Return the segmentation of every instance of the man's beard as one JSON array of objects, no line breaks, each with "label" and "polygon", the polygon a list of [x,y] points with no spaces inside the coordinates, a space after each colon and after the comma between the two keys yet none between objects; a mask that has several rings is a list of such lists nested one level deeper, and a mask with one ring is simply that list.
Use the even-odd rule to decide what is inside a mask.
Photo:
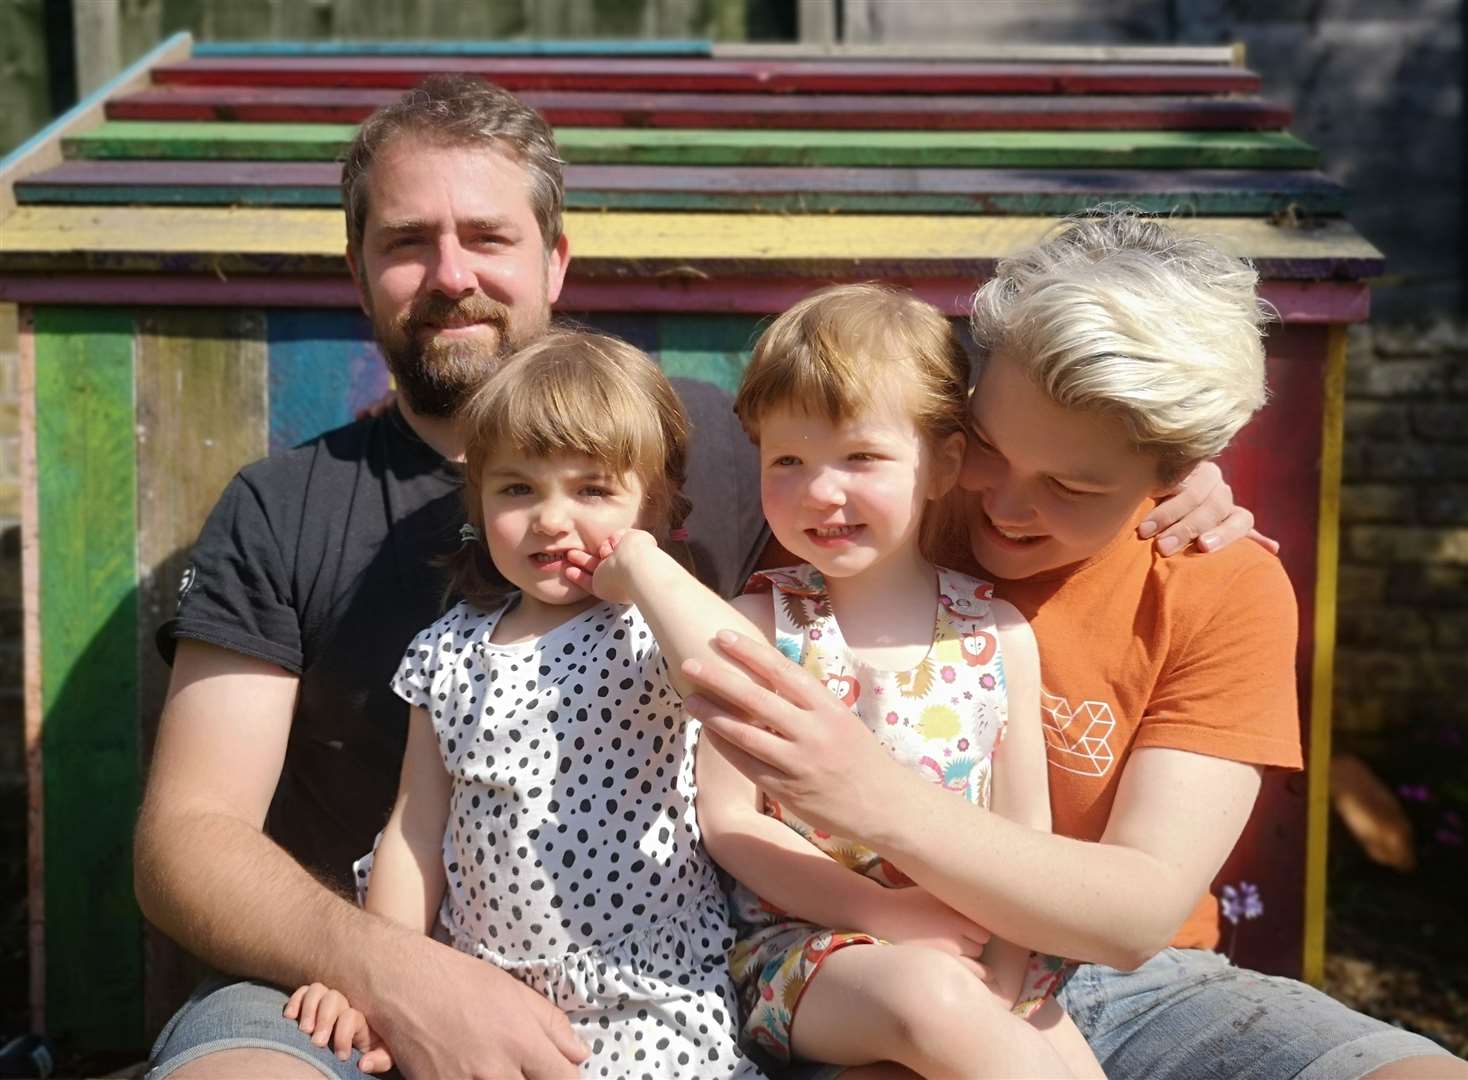
[{"label": "man's beard", "polygon": [[[386,324],[373,315],[374,335],[396,384],[396,389],[413,412],[423,416],[452,417],[506,356],[529,343],[546,329],[549,313],[545,306],[531,317],[513,320],[509,308],[480,292],[455,301],[432,293],[398,319]],[[422,334],[425,328],[468,325],[481,322],[487,326],[470,338],[454,339]]]}]

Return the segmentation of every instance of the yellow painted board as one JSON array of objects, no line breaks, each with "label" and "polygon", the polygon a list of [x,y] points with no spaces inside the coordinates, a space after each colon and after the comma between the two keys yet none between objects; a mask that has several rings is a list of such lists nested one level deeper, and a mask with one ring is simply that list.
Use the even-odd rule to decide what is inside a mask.
[{"label": "yellow painted board", "polygon": [[[1056,221],[1049,217],[973,217],[890,215],[761,215],[698,213],[568,213],[565,218],[573,259],[646,260],[708,259],[749,261],[818,259],[943,261],[1002,258],[1039,240]],[[267,207],[109,207],[23,206],[5,222],[0,232],[0,272],[19,267],[22,255],[109,253],[224,255],[247,254],[316,257],[339,257],[345,246],[344,222],[340,210]],[[1171,222],[1181,233],[1206,235],[1229,251],[1258,260],[1381,259],[1380,253],[1345,222],[1333,219],[1308,229],[1280,228],[1263,219],[1234,218],[1178,219]]]}]

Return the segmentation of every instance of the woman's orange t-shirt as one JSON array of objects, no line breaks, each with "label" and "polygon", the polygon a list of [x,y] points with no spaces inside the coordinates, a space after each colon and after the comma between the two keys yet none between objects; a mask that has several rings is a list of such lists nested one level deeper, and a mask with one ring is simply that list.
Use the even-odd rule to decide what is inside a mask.
[{"label": "woman's orange t-shirt", "polygon": [[[1127,756],[1138,747],[1174,748],[1258,765],[1298,769],[1302,765],[1295,664],[1298,616],[1292,587],[1278,559],[1253,542],[1240,542],[1212,554],[1188,553],[1164,559],[1131,528],[1085,563],[1022,580],[996,580],[996,595],[1014,604],[1033,626],[1041,657],[1042,715],[1048,748],[1053,830],[1059,834],[1096,842],[1105,829]],[[1206,892],[1172,943],[1179,947],[1213,948],[1219,940],[1217,901]]]}]

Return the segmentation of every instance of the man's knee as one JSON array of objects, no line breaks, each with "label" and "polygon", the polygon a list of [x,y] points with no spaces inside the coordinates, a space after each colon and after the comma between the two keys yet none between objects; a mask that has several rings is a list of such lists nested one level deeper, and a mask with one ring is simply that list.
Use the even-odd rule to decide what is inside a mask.
[{"label": "man's knee", "polygon": [[329,1075],[310,1063],[289,1053],[259,1048],[234,1048],[207,1054],[187,1063],[170,1074],[170,1080],[316,1080]]}]

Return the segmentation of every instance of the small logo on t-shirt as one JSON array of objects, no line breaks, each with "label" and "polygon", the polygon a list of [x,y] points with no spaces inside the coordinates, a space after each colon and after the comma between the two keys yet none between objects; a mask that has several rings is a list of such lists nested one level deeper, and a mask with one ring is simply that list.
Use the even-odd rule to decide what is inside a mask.
[{"label": "small logo on t-shirt", "polygon": [[1075,709],[1066,698],[1041,690],[1042,718],[1049,762],[1054,767],[1079,775],[1098,777],[1106,776],[1115,758],[1108,739],[1117,724],[1110,703],[1085,700]]},{"label": "small logo on t-shirt", "polygon": [[177,604],[181,608],[184,600],[192,588],[196,580],[197,574],[196,566],[189,564],[185,568],[181,577],[177,595]]}]

